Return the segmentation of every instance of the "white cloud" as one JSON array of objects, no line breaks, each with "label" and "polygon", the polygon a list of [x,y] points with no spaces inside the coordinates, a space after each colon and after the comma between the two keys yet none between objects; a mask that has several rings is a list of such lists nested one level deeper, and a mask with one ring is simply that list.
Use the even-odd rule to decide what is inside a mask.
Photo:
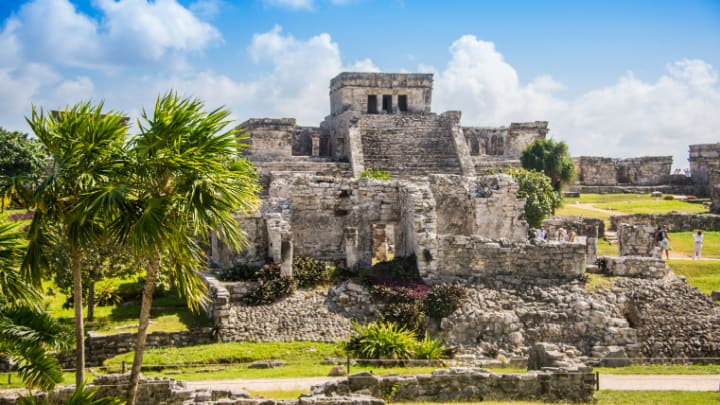
[{"label": "white cloud", "polygon": [[[587,155],[620,157],[654,155],[673,155],[677,167],[687,167],[687,149],[689,143],[717,142],[717,129],[720,125],[720,91],[717,73],[712,66],[701,60],[682,60],[667,65],[668,74],[652,82],[639,80],[629,73],[619,78],[615,84],[590,91],[575,98],[561,98],[555,94],[563,85],[549,76],[541,76],[526,84],[521,82],[516,71],[495,48],[493,43],[479,40],[473,36],[463,36],[450,46],[451,59],[445,68],[436,73],[434,96],[434,110],[441,111],[453,109],[463,111],[463,125],[507,125],[513,121],[550,120],[551,136],[568,142],[572,155]],[[422,66],[418,70],[429,72],[437,71],[434,67]]]},{"label": "white cloud", "polygon": [[266,6],[282,8],[287,8],[295,10],[311,10],[314,8],[314,4],[313,0],[263,0],[263,2]]},{"label": "white cloud", "polygon": [[15,16],[8,18],[0,35],[0,44],[12,56],[14,63],[26,62],[52,64],[57,66],[107,69],[125,65],[135,65],[140,62],[158,61],[165,56],[203,50],[210,45],[221,40],[220,34],[213,26],[200,20],[175,0],[158,0],[151,2],[144,0],[97,0],[93,2],[103,14],[101,19],[96,20],[78,11],[69,0],[33,0],[23,5]]},{"label": "white cloud", "polygon": [[194,14],[204,19],[212,19],[216,17],[220,12],[221,7],[225,4],[223,0],[198,0],[189,5],[188,9]]}]

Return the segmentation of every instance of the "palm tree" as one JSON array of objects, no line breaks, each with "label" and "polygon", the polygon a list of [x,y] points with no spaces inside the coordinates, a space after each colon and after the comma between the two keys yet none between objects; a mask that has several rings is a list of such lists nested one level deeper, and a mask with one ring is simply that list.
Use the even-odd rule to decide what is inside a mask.
[{"label": "palm tree", "polygon": [[21,234],[12,224],[0,222],[0,351],[16,363],[18,371],[29,388],[36,387],[44,389],[51,389],[62,380],[62,372],[59,363],[48,351],[63,350],[68,347],[72,339],[72,335],[56,321],[38,307],[38,294],[25,282],[19,270],[25,246],[21,241]]},{"label": "palm tree", "polygon": [[38,287],[47,266],[44,256],[55,242],[50,236],[49,227],[59,227],[61,236],[69,242],[73,282],[76,353],[76,382],[78,386],[83,383],[85,362],[82,293],[82,251],[102,230],[102,216],[81,206],[85,194],[88,190],[107,184],[123,167],[123,148],[127,132],[124,116],[116,113],[102,113],[103,103],[94,106],[89,102],[81,102],[66,110],[46,115],[43,111],[33,107],[31,116],[27,121],[34,133],[46,148],[52,160],[48,175],[37,187],[32,197],[32,201],[35,211],[29,230],[29,244],[23,265],[28,277]]},{"label": "palm tree", "polygon": [[102,201],[114,200],[123,209],[124,215],[115,217],[114,229],[116,234],[127,240],[147,263],[137,339],[128,395],[128,405],[134,405],[142,363],[155,283],[160,271],[167,272],[181,294],[185,296],[191,309],[197,309],[205,300],[205,288],[198,271],[206,266],[206,256],[201,244],[214,231],[231,246],[239,248],[245,239],[233,215],[237,212],[246,213],[257,209],[259,202],[259,187],[254,169],[248,161],[240,158],[238,144],[239,137],[234,129],[227,130],[229,112],[221,108],[205,113],[203,103],[196,99],[181,98],[171,92],[157,99],[152,117],[144,111],[139,126],[140,132],[130,143],[130,154],[133,166],[126,183],[127,191],[125,200],[119,201],[109,193],[98,192],[95,197]]}]

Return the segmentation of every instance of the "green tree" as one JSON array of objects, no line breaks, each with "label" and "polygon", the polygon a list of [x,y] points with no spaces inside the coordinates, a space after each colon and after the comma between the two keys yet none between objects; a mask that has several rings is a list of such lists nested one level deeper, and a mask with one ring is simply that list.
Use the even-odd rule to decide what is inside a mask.
[{"label": "green tree", "polygon": [[14,362],[28,388],[36,387],[49,390],[62,380],[62,371],[60,365],[50,352],[68,348],[73,336],[54,319],[40,309],[37,305],[39,298],[37,293],[23,277],[19,270],[25,248],[21,234],[13,225],[0,221],[0,352],[7,356]]},{"label": "green tree", "polygon": [[518,168],[513,168],[508,172],[519,185],[517,196],[525,199],[524,211],[526,220],[530,226],[539,227],[543,219],[553,213],[556,208],[560,207],[562,200],[559,192],[554,189],[549,178],[540,172]]},{"label": "green tree", "polygon": [[29,137],[27,134],[15,131],[8,131],[0,127],[0,210],[5,210],[5,198],[11,198],[16,204],[24,204],[27,200],[29,191],[42,176],[47,159],[47,154],[39,141]]},{"label": "green tree", "polygon": [[[199,271],[206,266],[206,256],[200,241],[208,240],[213,231],[230,246],[239,249],[246,239],[232,214],[254,212],[259,206],[257,175],[251,163],[241,157],[238,145],[240,139],[234,129],[227,129],[229,112],[221,108],[205,113],[203,103],[195,99],[180,98],[175,93],[169,93],[157,99],[152,116],[144,110],[139,125],[140,132],[129,144],[132,167],[122,185],[98,190],[93,197],[99,201],[113,201],[117,210],[123,212],[114,223],[114,232],[129,242],[133,249],[147,264],[135,353],[128,393],[128,405],[134,405],[142,363],[155,283],[160,271],[164,272],[186,299],[193,310],[206,301],[205,286],[199,277]],[[117,198],[117,189],[126,189],[122,199]]]},{"label": "green tree", "polygon": [[[82,261],[83,249],[92,246],[103,232],[104,211],[102,205],[82,205],[88,191],[109,183],[111,179],[124,169],[123,147],[126,141],[127,127],[123,116],[114,112],[102,113],[103,103],[94,106],[89,102],[81,102],[63,111],[47,114],[33,106],[31,117],[27,121],[52,158],[52,164],[48,169],[48,175],[36,188],[32,197],[32,205],[35,211],[28,233],[29,243],[23,266],[30,280],[38,287],[48,267],[48,260],[53,246],[67,240],[71,262],[73,285],[76,356],[76,385],[81,385],[84,381],[85,357],[82,294]],[[53,239],[51,228],[57,228],[62,240]]]},{"label": "green tree", "polygon": [[531,144],[522,152],[521,159],[522,167],[528,170],[535,170],[543,173],[550,178],[553,189],[559,192],[564,184],[571,182],[575,176],[575,168],[574,163],[569,154],[567,144],[561,141],[556,142],[551,139],[538,139]]}]

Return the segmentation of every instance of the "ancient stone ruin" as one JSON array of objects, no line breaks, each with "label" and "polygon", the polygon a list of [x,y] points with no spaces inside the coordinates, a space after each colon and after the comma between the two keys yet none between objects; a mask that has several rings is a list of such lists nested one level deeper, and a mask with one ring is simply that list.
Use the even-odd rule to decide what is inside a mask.
[{"label": "ancient stone ruin", "polygon": [[[720,357],[720,308],[705,295],[676,278],[662,260],[654,257],[646,234],[634,228],[625,229],[626,255],[616,258],[601,258],[602,267],[595,267],[595,242],[604,231],[602,224],[577,218],[547,223],[550,228],[573,227],[579,235],[574,242],[528,240],[528,225],[523,219],[523,200],[516,197],[517,185],[510,176],[502,174],[482,175],[487,168],[516,164],[523,147],[547,134],[547,122],[515,123],[506,128],[462,127],[460,111],[431,112],[432,74],[341,73],[330,82],[330,113],[318,127],[298,127],[293,119],[251,119],[240,125],[247,133],[247,157],[256,164],[264,188],[262,208],[254,214],[237,218],[250,240],[243,252],[231,252],[217,239],[212,240],[212,261],[219,267],[273,263],[290,274],[294,256],[313,256],[349,269],[367,268],[374,262],[386,260],[390,251],[396,256],[413,257],[425,283],[462,282],[469,292],[459,309],[431,328],[464,356],[483,358],[499,356],[526,358],[532,346],[540,341],[573,346],[595,363],[618,353],[632,357]],[[375,318],[377,306],[364,286],[348,281],[325,290],[306,291],[270,305],[247,307],[239,300],[249,287],[242,283],[225,283],[207,278],[212,295],[211,313],[219,340],[339,340],[352,334],[350,320],[368,321]],[[669,181],[670,158],[604,160],[578,159],[584,181],[604,185],[635,184],[641,187]],[[586,286],[586,269],[619,276],[605,286]],[[390,181],[360,177],[368,169],[389,171]],[[708,163],[708,184],[719,176]],[[492,379],[479,370],[467,378]],[[680,318],[693,318],[694,322],[678,323]],[[684,305],[667,305],[676,299]],[[595,170],[600,164],[608,170]]]}]

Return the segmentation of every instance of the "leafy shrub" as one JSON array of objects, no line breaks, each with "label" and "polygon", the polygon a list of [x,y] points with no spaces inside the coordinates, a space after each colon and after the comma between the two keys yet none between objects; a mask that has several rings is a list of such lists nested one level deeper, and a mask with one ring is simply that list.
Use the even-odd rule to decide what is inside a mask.
[{"label": "leafy shrub", "polygon": [[261,267],[242,264],[237,264],[230,268],[217,271],[216,275],[219,281],[253,281],[259,279],[257,274]]},{"label": "leafy shrub", "polygon": [[416,342],[413,332],[409,331],[405,328],[392,323],[384,322],[374,322],[364,325],[353,322],[353,327],[357,333],[346,343],[346,351],[352,356],[363,359],[410,359],[413,355]]},{"label": "leafy shrub", "polygon": [[446,347],[441,339],[433,339],[425,332],[423,339],[419,340],[414,348],[415,358],[420,359],[424,359],[435,360],[449,357],[450,349]]},{"label": "leafy shrub", "polygon": [[695,200],[697,200],[697,196],[693,195],[687,195],[686,198],[686,200],[690,201]]},{"label": "leafy shrub", "polygon": [[257,272],[258,281],[258,285],[249,291],[242,297],[242,301],[247,305],[254,306],[271,304],[284,297],[291,295],[297,289],[297,282],[293,277],[285,276],[281,276],[279,267],[271,265],[266,265]]},{"label": "leafy shrub", "polygon": [[106,281],[107,282],[97,283],[95,287],[94,297],[96,305],[101,306],[110,306],[119,304],[122,302],[122,298],[118,293],[118,288],[110,282]]},{"label": "leafy shrub", "polygon": [[415,255],[404,257],[397,257],[390,261],[379,262],[370,269],[364,269],[360,271],[361,281],[368,286],[378,285],[393,286],[400,286],[421,283],[423,282],[418,270]]},{"label": "leafy shrub", "polygon": [[366,169],[358,175],[361,178],[369,178],[379,180],[391,180],[391,174],[386,171],[378,169]]},{"label": "leafy shrub", "polygon": [[17,405],[121,405],[127,403],[123,399],[110,397],[95,398],[97,388],[95,387],[89,388],[83,384],[80,384],[70,397],[63,402],[55,401],[50,401],[47,397],[43,398],[39,398],[34,396],[20,396],[17,400]]},{"label": "leafy shrub", "polygon": [[467,293],[461,285],[457,284],[438,284],[432,287],[424,301],[425,312],[432,318],[436,319],[440,319],[448,316],[460,307],[460,302],[467,297]]},{"label": "leafy shrub", "polygon": [[423,334],[425,329],[424,324],[425,314],[420,300],[413,300],[409,302],[395,302],[384,305],[378,312],[378,316],[381,321],[388,323],[394,323],[414,333],[419,336]]},{"label": "leafy shrub", "polygon": [[297,281],[299,287],[304,288],[309,288],[329,283],[334,275],[336,270],[335,266],[332,262],[319,260],[311,257],[301,256],[297,256],[293,258],[293,276]]},{"label": "leafy shrub", "polygon": [[665,195],[663,198],[663,200],[674,200],[674,196],[670,195]]}]

